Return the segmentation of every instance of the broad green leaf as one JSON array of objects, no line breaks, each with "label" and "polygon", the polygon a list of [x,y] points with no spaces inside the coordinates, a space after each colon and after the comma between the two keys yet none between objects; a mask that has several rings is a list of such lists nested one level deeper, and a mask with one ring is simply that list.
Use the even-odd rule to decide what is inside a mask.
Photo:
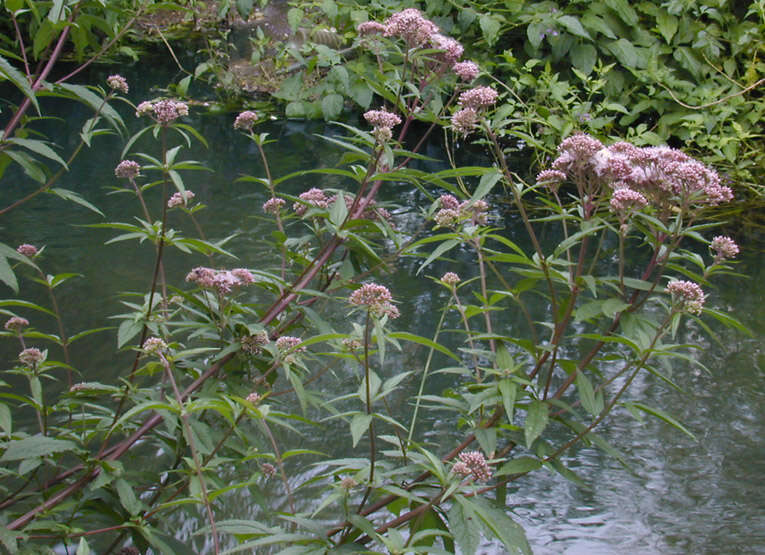
[{"label": "broad green leaf", "polygon": [[37,435],[27,438],[8,442],[5,453],[0,457],[0,461],[14,461],[28,459],[33,457],[46,456],[57,453],[74,450],[78,447],[73,441],[63,440]]},{"label": "broad green leaf", "polygon": [[91,551],[88,543],[84,537],[81,537],[78,546],[77,550],[75,555],[90,555]]},{"label": "broad green leaf", "polygon": [[467,554],[478,553],[478,549],[481,539],[481,528],[476,521],[476,517],[469,504],[461,502],[463,496],[457,496],[456,501],[448,512],[447,517],[449,529],[453,537],[455,542],[459,547],[461,552]]},{"label": "broad green leaf", "polygon": [[323,117],[327,121],[335,119],[339,116],[342,111],[344,102],[342,94],[332,93],[323,97],[321,104]]},{"label": "broad green leaf", "polygon": [[574,67],[582,71],[585,75],[589,75],[592,71],[597,61],[597,50],[592,44],[577,44],[570,50],[570,57]]},{"label": "broad green leaf", "polygon": [[516,383],[509,379],[505,378],[505,379],[500,380],[498,385],[502,398],[503,405],[508,422],[512,424],[514,406],[517,395],[517,387]]},{"label": "broad green leaf", "polygon": [[549,418],[547,404],[538,400],[532,400],[528,407],[526,420],[524,426],[524,434],[527,447],[530,448],[533,443],[541,434],[547,426]]},{"label": "broad green leaf", "polygon": [[484,523],[502,542],[510,554],[532,555],[532,551],[522,527],[513,520],[510,517],[506,512],[493,506],[486,500],[480,497],[474,497],[471,501],[476,514]]},{"label": "broad green leaf", "polygon": [[503,21],[495,15],[488,13],[484,13],[479,18],[479,23],[483,36],[489,47],[493,46],[499,38],[499,32]]},{"label": "broad green leaf", "polygon": [[678,28],[678,21],[676,17],[666,12],[663,9],[656,15],[657,27],[660,33],[668,44],[671,44],[673,38]]},{"label": "broad green leaf", "polygon": [[639,21],[639,17],[634,9],[627,0],[605,0],[605,4],[616,12],[619,16],[628,26],[633,27],[637,25]]},{"label": "broad green leaf", "polygon": [[471,197],[471,201],[482,199],[488,194],[502,177],[501,172],[492,169],[492,170],[482,175],[477,188]]},{"label": "broad green leaf", "polygon": [[21,146],[44,157],[59,163],[63,167],[68,169],[66,162],[50,147],[43,141],[32,139],[23,139],[15,137],[7,138],[7,142]]},{"label": "broad green leaf", "polygon": [[565,15],[558,18],[558,22],[562,24],[564,28],[572,34],[576,36],[590,40],[592,40],[592,38],[585,28],[582,25],[578,18],[570,15]]},{"label": "broad green leaf", "polygon": [[6,436],[10,437],[12,430],[12,416],[9,407],[5,404],[0,402],[0,428],[6,435]]},{"label": "broad green leaf", "polygon": [[434,342],[430,339],[406,332],[393,332],[388,334],[389,338],[400,339],[416,343],[429,347],[442,353],[459,362],[462,360],[450,350],[438,343]]},{"label": "broad green leaf", "polygon": [[617,59],[624,66],[631,68],[637,68],[640,62],[637,50],[631,42],[623,38],[617,40],[606,45],[606,47]]},{"label": "broad green leaf", "polygon": [[13,290],[15,294],[19,292],[18,282],[14,272],[8,261],[4,256],[0,256],[0,280]]},{"label": "broad green leaf", "polygon": [[630,304],[624,302],[620,299],[611,298],[603,302],[601,307],[603,314],[609,317],[613,318],[620,312],[624,310],[630,306]]},{"label": "broad green leaf", "polygon": [[368,429],[373,418],[373,416],[369,414],[356,414],[352,419],[350,425],[351,434],[352,434],[353,447],[355,447]]}]

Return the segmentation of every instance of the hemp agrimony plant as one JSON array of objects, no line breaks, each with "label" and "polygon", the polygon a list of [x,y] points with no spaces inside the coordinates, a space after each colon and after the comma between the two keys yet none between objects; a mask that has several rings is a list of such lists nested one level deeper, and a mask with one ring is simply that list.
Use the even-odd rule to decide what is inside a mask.
[{"label": "hemp agrimony plant", "polygon": [[[629,386],[644,371],[672,384],[671,361],[696,362],[676,337],[683,320],[736,322],[705,305],[711,278],[728,271],[739,247],[727,236],[706,239],[705,209],[733,199],[714,171],[676,149],[644,148],[576,133],[560,142],[557,159],[529,185],[506,165],[501,94],[477,81],[482,75],[476,63],[461,60],[463,47],[415,9],[406,9],[381,22],[362,22],[358,32],[376,58],[366,77],[383,105],[365,112],[366,129],[340,124],[347,137],[320,137],[345,151],[339,165],[274,176],[268,157],[276,142],[257,130],[261,120],[252,110],[240,113],[232,127],[255,145],[263,174],[240,179],[268,196],[260,210],[273,221],[272,260],[226,251],[227,238],[208,239],[195,215],[204,208],[184,183],[185,172],[203,169],[198,161],[183,158],[184,149],[205,139],[187,121],[189,105],[167,97],[139,103],[133,110],[145,127],[129,138],[115,168],[115,193],[135,199],[140,215],[131,221],[96,224],[120,232],[108,242],[137,241],[151,247],[145,290],[124,298],[116,346],[131,357],[115,382],[100,381],[98,368],[70,369],[85,380],[58,391],[44,386],[52,371],[70,366],[52,359],[42,340],[70,348],[78,336],[33,333],[31,310],[56,313],[54,289],[64,278],[33,278],[48,285],[52,308],[34,307],[17,299],[3,334],[22,349],[7,370],[27,379],[29,394],[4,387],[0,404],[4,526],[0,540],[10,552],[25,546],[56,546],[71,551],[187,553],[190,545],[205,552],[366,553],[475,553],[484,538],[493,538],[512,552],[530,553],[529,544],[506,503],[507,486],[543,467],[574,479],[560,457],[585,441],[618,455],[594,430],[618,408],[658,417],[689,434],[664,408],[647,406]],[[385,275],[398,263],[417,266],[415,276],[437,290],[445,301],[426,338],[402,327],[413,308]],[[470,139],[484,145],[494,163],[427,172],[411,166],[435,128],[444,128],[449,158]],[[388,187],[421,192],[427,203],[416,208],[381,202],[377,193]],[[504,196],[512,203],[527,237],[512,240],[496,201]],[[171,248],[188,261],[185,281],[173,282],[164,266]],[[453,432],[436,441],[421,432],[436,417],[453,424]],[[192,536],[178,539],[170,522],[199,514]],[[11,259],[37,269],[41,254],[22,244]],[[33,410],[38,427],[16,428],[13,415]],[[189,219],[198,237],[188,237],[173,225],[176,216]],[[326,448],[307,448],[307,435],[324,434]],[[706,258],[686,248],[688,241],[709,244]],[[285,182],[313,184],[297,195],[287,193]],[[248,518],[229,518],[231,506],[248,507]],[[457,269],[447,256],[458,252],[470,262]],[[450,381],[448,391],[436,391],[433,376]],[[418,347],[403,366],[400,352]],[[441,277],[426,275],[446,265]],[[338,459],[334,445],[348,447]]]}]

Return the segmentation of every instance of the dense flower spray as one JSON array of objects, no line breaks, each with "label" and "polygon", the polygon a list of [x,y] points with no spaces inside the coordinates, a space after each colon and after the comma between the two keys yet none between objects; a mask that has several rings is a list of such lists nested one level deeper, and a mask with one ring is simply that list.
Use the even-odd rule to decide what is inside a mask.
[{"label": "dense flower spray", "polygon": [[400,314],[397,308],[392,303],[392,296],[387,287],[373,283],[366,283],[352,293],[349,298],[350,303],[357,306],[367,306],[371,313],[379,317],[386,316],[392,319],[398,318]]}]

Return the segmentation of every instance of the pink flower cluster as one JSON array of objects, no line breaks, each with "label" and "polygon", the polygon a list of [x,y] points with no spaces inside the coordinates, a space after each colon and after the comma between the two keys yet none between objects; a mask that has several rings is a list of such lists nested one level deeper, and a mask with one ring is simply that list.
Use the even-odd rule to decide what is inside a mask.
[{"label": "pink flower cluster", "polygon": [[17,316],[13,316],[6,321],[4,325],[4,329],[10,331],[14,331],[19,332],[24,328],[29,326],[29,321],[22,317]]},{"label": "pink flower cluster", "polygon": [[717,236],[713,238],[710,247],[715,253],[715,264],[725,260],[734,258],[740,253],[739,248],[733,239],[727,236]]},{"label": "pink flower cluster", "polygon": [[454,73],[461,79],[466,82],[470,82],[474,80],[478,75],[480,71],[479,67],[474,62],[470,61],[465,61],[454,64],[453,69]]},{"label": "pink flower cluster", "polygon": [[167,125],[180,117],[188,115],[189,112],[187,103],[173,100],[167,99],[154,102],[150,102],[146,101],[142,102],[137,106],[136,115],[138,117],[145,115],[149,115],[153,114],[153,118],[159,123],[163,125]]},{"label": "pink flower cluster", "polygon": [[[610,185],[615,190],[628,188],[642,195],[646,202],[656,207],[667,208],[673,204],[715,205],[729,201],[734,197],[730,187],[723,186],[717,173],[700,162],[678,150],[667,147],[650,147],[640,148],[625,142],[618,142],[608,147],[587,134],[576,134],[564,140],[558,147],[559,155],[552,164],[553,170],[560,172],[570,179],[593,181]],[[544,174],[552,180],[560,180],[560,174]]]},{"label": "pink flower cluster", "polygon": [[275,215],[277,215],[286,203],[283,199],[276,197],[272,197],[267,201],[263,204],[262,208],[265,213],[269,213]]},{"label": "pink flower cluster", "polygon": [[447,272],[442,276],[441,281],[447,285],[451,286],[455,285],[461,281],[459,275],[453,272]]},{"label": "pink flower cluster", "polygon": [[460,43],[454,39],[438,33],[431,35],[430,46],[441,51],[437,56],[440,60],[449,65],[454,64],[462,56],[464,49]]},{"label": "pink flower cluster", "polygon": [[359,35],[366,36],[366,35],[383,34],[386,28],[382,23],[371,21],[366,22],[360,23],[357,27],[357,31]]},{"label": "pink flower cluster", "polygon": [[479,86],[471,89],[460,94],[458,101],[462,108],[453,114],[451,120],[453,128],[460,134],[464,136],[468,135],[475,127],[478,121],[479,113],[484,109],[496,103],[499,94],[492,88],[483,86]]},{"label": "pink flower cluster", "polygon": [[366,283],[352,293],[349,298],[350,303],[357,306],[367,306],[372,313],[379,317],[386,316],[392,319],[399,317],[399,311],[392,303],[392,296],[389,290],[384,286],[373,283]]},{"label": "pink flower cluster", "polygon": [[307,348],[298,346],[303,342],[299,337],[289,336],[280,336],[276,341],[276,346],[279,351],[284,352],[288,351],[299,352],[304,352]]},{"label": "pink flower cluster", "polygon": [[676,280],[668,283],[667,287],[667,291],[671,293],[674,300],[677,301],[683,310],[693,314],[701,314],[706,297],[699,285],[693,282]]},{"label": "pink flower cluster", "polygon": [[304,202],[297,202],[293,204],[293,209],[299,216],[303,216],[310,206],[313,206],[318,208],[325,209],[329,206],[329,199],[326,195],[323,190],[316,188],[311,188],[311,189],[299,195],[299,199]]},{"label": "pink flower cluster", "polygon": [[216,289],[221,294],[228,294],[235,288],[245,286],[254,283],[255,279],[249,270],[242,268],[238,268],[230,270],[217,270],[205,267],[198,267],[191,270],[185,278],[187,282],[195,283],[204,288]]},{"label": "pink flower cluster", "polygon": [[140,166],[137,162],[130,160],[123,160],[118,164],[114,170],[116,177],[121,178],[133,179],[139,175],[140,171]]},{"label": "pink flower cluster", "polygon": [[168,347],[165,341],[158,337],[149,337],[144,341],[142,348],[147,354],[161,354],[165,352]]},{"label": "pink flower cluster", "polygon": [[611,210],[620,214],[621,215],[625,215],[631,210],[638,210],[648,205],[648,202],[642,194],[627,187],[623,187],[615,190],[610,201],[610,206]]},{"label": "pink flower cluster", "polygon": [[247,131],[251,130],[258,119],[258,116],[256,112],[247,110],[241,113],[237,116],[233,125],[233,128]]},{"label": "pink flower cluster", "polygon": [[453,473],[465,476],[472,475],[476,481],[488,481],[492,476],[492,471],[486,459],[482,453],[478,451],[468,451],[459,454],[459,461],[452,466]]},{"label": "pink flower cluster", "polygon": [[38,254],[38,250],[36,246],[29,244],[22,244],[17,247],[16,251],[19,252],[18,253],[31,258]]},{"label": "pink flower cluster", "polygon": [[437,25],[423,16],[419,10],[413,8],[409,8],[399,12],[395,13],[384,22],[384,28],[383,35],[386,37],[397,37],[404,40],[410,48],[427,46],[430,41],[432,36],[438,33],[439,29]]},{"label": "pink flower cluster", "polygon": [[460,203],[457,198],[452,195],[448,194],[440,196],[439,201],[441,209],[435,214],[434,219],[437,225],[444,227],[452,227],[463,220],[468,219],[475,225],[486,225],[488,218],[488,214],[489,204],[482,200],[470,201],[464,201]]},{"label": "pink flower cluster", "polygon": [[112,89],[127,94],[129,90],[128,84],[125,78],[120,75],[116,74],[108,77],[106,81],[108,86]]},{"label": "pink flower cluster", "polygon": [[173,208],[180,205],[187,206],[188,204],[195,196],[193,192],[189,190],[180,191],[173,194],[167,203],[168,208]]},{"label": "pink flower cluster", "polygon": [[389,112],[385,110],[370,110],[364,113],[365,120],[371,125],[376,128],[391,128],[401,123],[401,119],[397,114]]},{"label": "pink flower cluster", "polygon": [[19,361],[26,366],[31,368],[35,368],[43,361],[45,357],[44,353],[37,348],[26,348],[18,355]]}]

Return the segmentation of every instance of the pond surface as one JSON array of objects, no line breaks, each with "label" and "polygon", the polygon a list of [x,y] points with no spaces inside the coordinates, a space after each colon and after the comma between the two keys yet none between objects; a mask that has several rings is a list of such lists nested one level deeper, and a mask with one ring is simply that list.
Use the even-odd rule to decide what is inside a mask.
[{"label": "pond surface", "polygon": [[[524,527],[536,554],[676,553],[762,553],[765,549],[765,410],[765,308],[763,249],[765,241],[761,235],[737,236],[742,252],[737,270],[752,277],[748,280],[729,278],[710,294],[708,303],[739,318],[755,332],[753,338],[719,329],[721,345],[711,341],[692,325],[686,338],[704,346],[699,358],[711,372],[677,366],[674,378],[687,391],[683,395],[648,377],[634,385],[649,405],[665,407],[697,436],[697,442],[655,419],[641,423],[628,416],[613,419],[599,431],[627,455],[630,470],[592,448],[579,448],[570,453],[565,462],[583,479],[584,488],[541,470],[511,486],[507,502],[515,517]],[[29,243],[46,247],[44,262],[49,273],[79,270],[84,276],[59,290],[68,329],[75,330],[103,325],[105,317],[122,311],[116,292],[144,289],[150,283],[153,247],[129,242],[103,245],[114,233],[80,225],[104,221],[98,215],[47,195],[0,219],[2,241],[10,245]],[[186,184],[208,208],[199,214],[200,223],[211,239],[237,233],[227,248],[240,255],[242,266],[257,267],[258,261],[273,260],[273,254],[260,240],[273,229],[259,208],[267,197],[265,190],[235,180],[242,174],[262,175],[262,167],[255,146],[232,129],[233,115],[207,116],[193,111],[189,121],[209,140],[210,150],[195,147],[189,157],[201,161],[214,172],[189,173]],[[59,185],[77,191],[104,212],[108,220],[128,221],[139,212],[126,194],[111,194],[119,184],[113,174],[123,144],[108,137],[80,158]],[[324,124],[278,121],[261,126],[276,142],[268,147],[272,172],[276,177],[300,169],[333,166],[340,158],[339,150],[313,134],[334,134],[338,130]],[[433,310],[443,301],[427,279],[413,279],[407,267],[387,280],[397,299],[412,312],[403,316],[399,327],[429,336]],[[116,375],[124,371],[124,362],[114,358],[115,335],[112,330],[90,340],[75,356],[75,366]],[[393,200],[403,207],[395,215],[403,226],[416,224],[419,192],[404,198],[390,188],[382,191],[382,200]],[[84,112],[74,106],[67,120],[50,127],[51,137],[77,136]],[[19,196],[24,178],[9,171],[2,179],[0,203],[4,206]],[[432,421],[426,439],[447,447],[456,439],[451,423]],[[286,183],[287,191],[296,194],[313,186],[337,187],[333,179],[321,177]],[[167,265],[169,280],[179,282],[191,266],[189,260],[171,256]],[[5,343],[0,349],[4,363],[9,365],[18,352]],[[137,83],[130,95],[137,102],[151,95]],[[26,283],[22,284],[22,295],[40,293]],[[517,224],[510,214],[503,220],[509,229]],[[443,158],[434,143],[426,153]],[[171,225],[181,226],[180,214],[172,214]],[[495,545],[486,545],[484,553],[499,552]],[[133,116],[125,110],[125,119],[134,126]],[[229,516],[247,517],[247,509]],[[1,284],[5,298],[12,293]]]}]

